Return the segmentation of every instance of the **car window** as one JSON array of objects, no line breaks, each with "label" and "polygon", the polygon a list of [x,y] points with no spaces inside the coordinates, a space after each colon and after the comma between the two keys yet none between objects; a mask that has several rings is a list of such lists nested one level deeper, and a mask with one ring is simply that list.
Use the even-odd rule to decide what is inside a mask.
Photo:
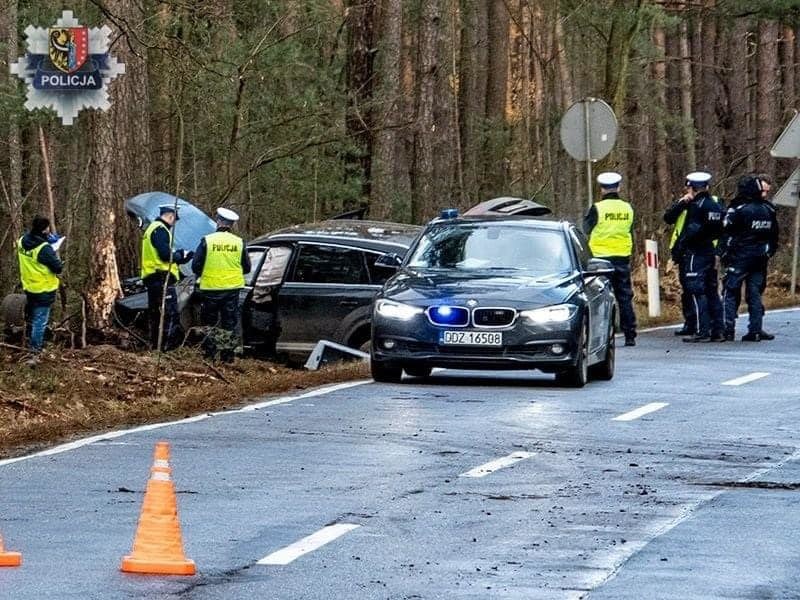
[{"label": "car window", "polygon": [[589,249],[587,238],[584,233],[574,228],[570,228],[570,236],[581,266],[585,268],[592,255]]},{"label": "car window", "polygon": [[[292,253],[292,248],[288,246],[273,246],[268,249],[262,266],[258,274],[254,288],[253,301],[257,303],[267,302],[272,300],[272,294],[274,290],[282,281]],[[254,268],[257,263],[253,262]]]},{"label": "car window", "polygon": [[369,277],[363,252],[356,249],[325,245],[301,244],[298,249],[299,254],[289,281],[301,283],[346,284],[369,284]]},{"label": "car window", "polygon": [[408,267],[415,268],[474,270],[514,270],[539,275],[558,273],[571,269],[572,262],[567,244],[561,231],[548,230],[522,225],[502,223],[470,223],[444,224],[431,226],[424,234],[409,260]]},{"label": "car window", "polygon": [[377,285],[382,285],[392,276],[397,273],[397,269],[395,268],[378,265],[374,263],[383,255],[370,252],[364,252],[370,277],[370,283]]}]

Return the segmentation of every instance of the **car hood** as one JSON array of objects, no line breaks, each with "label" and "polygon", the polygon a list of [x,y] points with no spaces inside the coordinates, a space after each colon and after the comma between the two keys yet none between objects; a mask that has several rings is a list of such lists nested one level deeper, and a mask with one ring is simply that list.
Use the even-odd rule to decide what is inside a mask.
[{"label": "car hood", "polygon": [[[174,245],[176,249],[184,249],[188,251],[195,251],[202,237],[214,232],[216,228],[215,222],[205,213],[190,202],[180,198],[177,200],[179,219],[173,229]],[[128,215],[136,221],[138,226],[143,230],[154,220],[159,216],[159,206],[165,204],[174,204],[176,196],[163,192],[149,192],[132,197],[125,202],[125,209]],[[181,270],[187,275],[191,273],[190,265],[181,265]]]},{"label": "car hood", "polygon": [[381,296],[405,303],[427,306],[432,304],[455,303],[461,304],[473,299],[483,306],[511,306],[517,308],[534,308],[565,302],[580,289],[577,285],[579,274],[565,272],[539,276],[528,276],[488,271],[463,273],[450,271],[424,270],[405,268],[387,282]]}]

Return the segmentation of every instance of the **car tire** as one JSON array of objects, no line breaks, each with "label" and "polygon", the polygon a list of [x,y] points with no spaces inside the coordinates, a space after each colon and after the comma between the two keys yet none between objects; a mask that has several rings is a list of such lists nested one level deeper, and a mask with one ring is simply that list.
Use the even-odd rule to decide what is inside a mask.
[{"label": "car tire", "polygon": [[605,357],[603,361],[590,367],[589,372],[591,379],[606,381],[613,379],[615,370],[615,335],[613,321],[612,319],[608,334],[608,340]]},{"label": "car tire", "polygon": [[581,388],[585,386],[589,379],[588,358],[588,325],[584,319],[584,323],[581,329],[581,336],[578,342],[578,356],[574,365],[563,371],[556,374],[556,382],[560,385],[575,388]]},{"label": "car tire", "polygon": [[402,378],[402,369],[401,367],[375,360],[371,360],[370,364],[371,374],[373,378],[376,382],[387,383],[399,383]]},{"label": "car tire", "polygon": [[23,294],[9,294],[2,300],[2,311],[4,322],[6,329],[10,329],[13,327],[23,327],[25,323],[26,296]]},{"label": "car tire", "polygon": [[421,365],[416,366],[408,366],[404,368],[405,371],[409,376],[422,378],[426,378],[430,376],[432,371],[432,367]]}]

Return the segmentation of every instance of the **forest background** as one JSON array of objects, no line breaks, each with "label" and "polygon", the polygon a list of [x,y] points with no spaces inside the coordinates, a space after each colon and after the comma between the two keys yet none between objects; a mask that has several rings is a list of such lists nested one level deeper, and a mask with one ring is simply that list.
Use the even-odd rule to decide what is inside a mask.
[{"label": "forest background", "polygon": [[[637,208],[637,240],[655,236],[666,250],[667,234],[660,215],[681,191],[685,173],[700,168],[714,173],[714,192],[729,198],[741,173],[768,172],[780,183],[796,165],[771,159],[768,150],[797,107],[800,90],[800,0],[696,0],[678,3],[646,0],[131,0],[0,0],[0,294],[13,290],[18,280],[12,245],[36,212],[52,216],[59,231],[67,235],[65,284],[72,299],[84,294],[90,328],[106,329],[121,279],[137,274],[139,232],[123,210],[124,199],[149,190],[176,191],[208,212],[223,204],[241,213],[241,230],[250,237],[288,224],[321,219],[346,210],[368,205],[370,217],[422,223],[445,207],[466,207],[500,194],[533,197],[564,218],[579,219],[587,205],[583,165],[569,158],[560,146],[559,119],[573,102],[588,96],[604,98],[617,113],[621,128],[615,150],[594,169],[616,169],[625,175],[625,194]],[[24,28],[51,26],[64,10],[72,10],[84,26],[107,24],[114,30],[112,52],[127,65],[127,73],[111,84],[112,110],[83,112],[73,126],[63,126],[51,111],[24,111],[24,88],[7,67],[24,52]],[[780,210],[785,243],[791,249],[792,211]],[[784,247],[778,265],[788,269],[791,253]]]}]

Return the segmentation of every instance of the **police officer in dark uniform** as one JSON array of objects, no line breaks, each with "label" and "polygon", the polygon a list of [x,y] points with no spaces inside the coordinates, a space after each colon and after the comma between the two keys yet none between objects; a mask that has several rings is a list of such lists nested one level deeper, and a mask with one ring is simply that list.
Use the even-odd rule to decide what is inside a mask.
[{"label": "police officer in dark uniform", "polygon": [[748,333],[742,337],[742,341],[755,342],[774,339],[774,335],[767,333],[763,328],[764,309],[761,297],[765,285],[768,261],[777,252],[779,237],[778,225],[774,206],[766,198],[768,189],[756,175],[746,175],[739,180],[736,200],[727,211],[724,224],[725,244],[721,251],[726,269],[723,281],[723,293],[725,338],[732,341],[735,336],[735,323],[741,298],[741,285],[745,284],[745,294],[749,314]]},{"label": "police officer in dark uniform", "polygon": [[151,348],[157,348],[158,342],[162,300],[166,289],[162,350],[166,351],[175,348],[178,344],[180,333],[180,326],[176,292],[174,285],[178,281],[180,273],[178,265],[189,262],[194,254],[181,249],[172,250],[172,228],[178,219],[177,208],[173,205],[163,205],[159,207],[160,216],[151,223],[144,232],[141,249],[141,277],[148,293],[148,312],[150,327]]},{"label": "police officer in dark uniform", "polygon": [[202,300],[201,317],[203,325],[210,328],[202,344],[206,358],[213,360],[219,351],[221,362],[232,362],[239,339],[240,310],[239,299],[240,291],[245,285],[244,275],[250,272],[251,266],[245,242],[230,230],[240,218],[234,211],[224,208],[219,208],[216,213],[217,231],[204,237],[197,247],[191,269],[199,278],[199,289]]},{"label": "police officer in dark uniform", "polygon": [[633,234],[634,212],[631,204],[621,198],[619,192],[622,176],[614,172],[606,172],[597,175],[597,181],[601,188],[601,199],[592,206],[584,219],[584,231],[589,237],[589,245],[594,256],[608,260],[614,265],[614,271],[611,281],[620,312],[620,324],[625,337],[625,346],[635,346],[636,330],[636,317],[633,305],[633,292],[631,280],[630,258],[633,250]]},{"label": "police officer in dark uniform", "polygon": [[716,248],[718,239],[722,231],[723,209],[715,197],[710,196],[709,190],[710,174],[705,172],[693,172],[686,176],[687,193],[679,200],[687,204],[684,226],[675,243],[675,251],[681,258],[687,289],[691,297],[696,316],[694,336],[684,338],[684,342],[699,342],[724,341],[721,303],[718,288],[718,273],[716,267],[717,255]]},{"label": "police officer in dark uniform", "polygon": [[672,261],[678,268],[679,283],[681,287],[681,307],[684,320],[684,326],[673,333],[677,336],[691,336],[697,333],[696,327],[697,319],[691,294],[689,293],[681,247],[677,245],[677,241],[683,231],[690,198],[687,194],[691,188],[687,185],[685,190],[686,194],[671,205],[665,212],[663,218],[664,222],[673,226],[669,247]]}]

